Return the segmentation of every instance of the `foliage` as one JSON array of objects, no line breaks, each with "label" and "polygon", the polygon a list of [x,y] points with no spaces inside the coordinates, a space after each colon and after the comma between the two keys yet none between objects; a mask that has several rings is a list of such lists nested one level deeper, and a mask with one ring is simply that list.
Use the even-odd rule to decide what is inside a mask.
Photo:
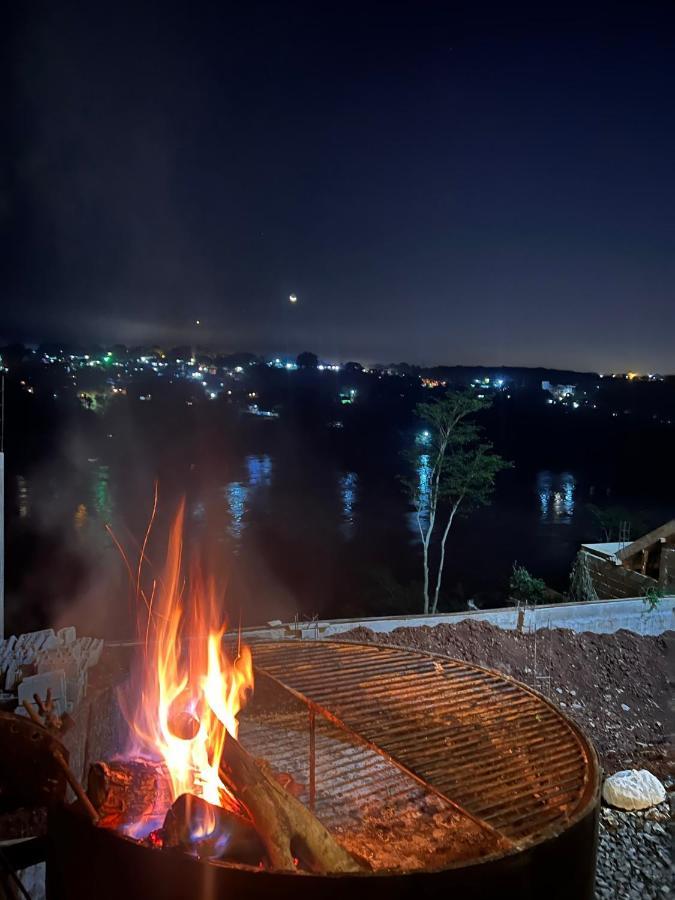
[{"label": "foliage", "polygon": [[570,581],[569,596],[571,601],[576,602],[588,602],[598,600],[598,596],[594,586],[589,568],[586,554],[581,550],[575,559],[570,576]]},{"label": "foliage", "polygon": [[664,596],[662,588],[655,586],[650,586],[645,593],[643,598],[643,602],[647,607],[649,612],[653,612],[658,608],[660,603]]},{"label": "foliage", "polygon": [[[444,396],[417,405],[416,413],[425,423],[425,441],[404,454],[413,474],[402,479],[416,512],[423,552],[424,592],[424,613],[437,611],[445,560],[446,542],[455,517],[489,502],[493,492],[496,474],[511,465],[493,452],[491,443],[481,440],[481,429],[468,418],[490,407],[490,402],[467,391],[448,391]],[[431,593],[431,558],[435,551],[435,585]]]},{"label": "foliage", "polygon": [[297,356],[296,361],[298,368],[309,368],[316,369],[319,361],[317,355],[308,351],[304,351]]},{"label": "foliage", "polygon": [[541,603],[545,597],[546,587],[545,582],[541,579],[532,575],[524,566],[521,566],[514,562],[509,583],[509,588],[510,596],[519,603],[526,604],[534,604]]}]

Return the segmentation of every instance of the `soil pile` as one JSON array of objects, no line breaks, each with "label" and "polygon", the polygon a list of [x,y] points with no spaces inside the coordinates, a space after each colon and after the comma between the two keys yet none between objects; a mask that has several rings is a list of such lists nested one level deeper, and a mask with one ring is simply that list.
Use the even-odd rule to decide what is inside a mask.
[{"label": "soil pile", "polygon": [[541,629],[536,632],[507,631],[485,622],[467,620],[454,625],[403,627],[382,635],[362,626],[340,636],[340,639],[398,645],[441,654],[500,671],[534,687],[547,696],[576,721],[594,742],[605,771],[610,773],[627,768],[646,768],[662,778],[668,774],[668,703],[673,690],[669,680],[668,659],[674,633],[643,637],[624,629],[612,634],[578,633],[561,629]]}]

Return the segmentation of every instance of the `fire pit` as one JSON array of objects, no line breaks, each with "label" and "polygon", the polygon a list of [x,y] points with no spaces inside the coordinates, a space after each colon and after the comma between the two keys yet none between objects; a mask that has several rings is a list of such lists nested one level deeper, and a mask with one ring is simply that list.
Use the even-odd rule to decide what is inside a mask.
[{"label": "fire pit", "polygon": [[596,754],[579,730],[539,694],[502,675],[442,657],[391,647],[322,641],[258,643],[252,649],[226,637],[215,587],[193,566],[187,575],[183,563],[183,506],[172,526],[164,571],[142,588],[145,543],[136,575],[139,642],[134,669],[120,700],[129,732],[116,757],[92,764],[83,805],[90,819],[60,807],[52,812],[48,891],[56,898],[228,898],[233,891],[298,897],[348,891],[361,898],[386,890],[388,898],[461,889],[461,897],[590,898],[593,887],[599,788]]},{"label": "fire pit", "polygon": [[442,657],[390,647],[319,641],[255,644],[253,650],[256,684],[254,699],[240,716],[240,744],[266,763],[275,776],[359,863],[357,872],[313,874],[194,858],[176,849],[160,850],[90,823],[69,810],[56,810],[51,824],[52,848],[47,871],[51,897],[145,898],[226,897],[238,889],[255,896],[266,893],[297,898],[348,891],[358,896],[408,896],[420,891],[429,896],[459,890],[462,897],[591,898],[593,893],[599,776],[595,752],[576,726],[536,692],[498,673]]}]

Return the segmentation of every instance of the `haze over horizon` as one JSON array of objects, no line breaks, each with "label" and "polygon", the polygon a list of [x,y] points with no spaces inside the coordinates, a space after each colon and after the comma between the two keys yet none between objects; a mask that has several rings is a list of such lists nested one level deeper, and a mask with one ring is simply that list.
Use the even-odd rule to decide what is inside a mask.
[{"label": "haze over horizon", "polygon": [[[29,348],[36,348],[43,344],[61,344],[68,349],[96,346],[105,349],[121,344],[132,350],[136,347],[148,348],[153,347],[169,350],[188,345],[195,353],[231,355],[251,353],[265,359],[270,359],[276,356],[293,359],[304,351],[315,352],[315,348],[302,345],[264,349],[248,346],[228,346],[202,341],[199,334],[177,333],[168,343],[153,339],[149,331],[149,339],[128,346],[121,340],[102,340],[94,339],[90,342],[69,338],[61,339],[57,336],[44,340],[33,338],[22,340],[14,335],[7,337],[0,332],[0,344],[23,343]],[[360,355],[318,353],[319,360],[342,365],[351,361],[367,366],[410,364],[423,369],[446,368],[454,367],[498,370],[518,368],[576,372],[580,374],[624,374],[637,370],[600,370],[592,368],[581,368],[538,362],[525,365],[517,362],[494,362],[482,360],[454,361],[404,357],[380,358],[371,354]],[[662,376],[675,376],[675,368],[671,370],[643,372],[639,374],[658,374]]]},{"label": "haze over horizon", "polygon": [[483,6],[409,3],[332,5],[252,3],[242,6],[96,5],[76,1],[65,6],[14,4],[4,37],[12,78],[6,119],[9,174],[0,184],[3,284],[0,338],[14,339],[210,345],[269,353],[311,350],[327,358],[440,365],[538,366],[590,371],[672,372],[675,325],[675,172],[675,119],[671,114],[675,64],[669,37],[675,18],[671,3],[616,3],[546,12],[534,4]]}]

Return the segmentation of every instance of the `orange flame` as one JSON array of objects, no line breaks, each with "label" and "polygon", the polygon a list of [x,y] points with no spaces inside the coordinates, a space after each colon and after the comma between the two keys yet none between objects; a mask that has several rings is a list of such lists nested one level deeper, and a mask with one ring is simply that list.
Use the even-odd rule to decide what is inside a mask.
[{"label": "orange flame", "polygon": [[[134,738],[129,755],[147,756],[165,763],[170,776],[173,800],[184,793],[194,794],[214,805],[227,807],[241,812],[241,806],[219,777],[219,763],[228,732],[236,738],[238,730],[237,716],[253,686],[252,658],[248,647],[242,646],[233,662],[223,651],[223,638],[226,628],[218,612],[215,588],[212,582],[205,582],[198,569],[192,568],[187,584],[183,576],[183,544],[184,504],[181,505],[171,528],[164,576],[155,583],[149,598],[140,589],[140,562],[137,584],[140,601],[139,629],[144,639],[140,690],[133,682],[130,687],[137,691],[132,714],[127,714]],[[153,815],[163,815],[167,810],[156,810]],[[207,834],[209,827],[202,824],[201,829]]]}]

